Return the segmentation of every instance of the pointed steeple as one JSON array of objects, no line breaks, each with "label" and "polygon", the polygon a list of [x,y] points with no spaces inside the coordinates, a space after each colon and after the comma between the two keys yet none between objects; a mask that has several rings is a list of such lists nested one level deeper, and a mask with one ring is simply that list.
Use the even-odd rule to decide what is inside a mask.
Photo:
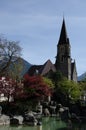
[{"label": "pointed steeple", "polygon": [[61,31],[59,41],[58,45],[59,44],[68,44],[68,40],[66,28],[65,23],[64,17],[63,20]]}]

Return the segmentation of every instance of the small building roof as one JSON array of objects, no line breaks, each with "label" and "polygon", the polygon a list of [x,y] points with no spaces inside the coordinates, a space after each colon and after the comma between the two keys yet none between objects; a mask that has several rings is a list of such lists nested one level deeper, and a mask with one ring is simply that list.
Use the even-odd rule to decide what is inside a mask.
[{"label": "small building roof", "polygon": [[32,76],[36,74],[39,74],[43,76],[47,74],[51,71],[55,72],[56,70],[55,66],[53,65],[55,64],[51,64],[53,63],[49,60],[48,60],[42,65],[35,65],[31,66],[29,70],[28,69],[28,74]]}]

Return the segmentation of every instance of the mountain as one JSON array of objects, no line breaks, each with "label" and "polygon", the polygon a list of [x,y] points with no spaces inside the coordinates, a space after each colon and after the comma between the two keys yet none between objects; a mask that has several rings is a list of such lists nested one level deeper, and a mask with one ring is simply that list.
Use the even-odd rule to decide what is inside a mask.
[{"label": "mountain", "polygon": [[[13,57],[12,62],[15,62],[13,63],[17,65],[20,64],[22,65],[22,70],[20,74],[21,77],[24,76],[25,73],[27,73],[28,69],[33,65],[31,64],[25,60],[26,59],[21,58],[18,60],[16,60],[16,57]],[[8,59],[3,57],[2,60],[0,57],[0,67],[4,66],[2,67],[4,67],[8,60]],[[8,69],[9,72],[9,70],[16,71],[14,68],[14,65],[12,64],[11,63]],[[18,65],[18,67],[19,67],[19,66]]]},{"label": "mountain", "polygon": [[24,75],[26,72],[27,74],[28,69],[33,65],[31,64],[24,59],[22,57],[23,66],[23,70],[21,74]]},{"label": "mountain", "polygon": [[86,77],[86,72],[84,73],[79,76],[78,77],[78,81],[81,81],[85,79]]}]

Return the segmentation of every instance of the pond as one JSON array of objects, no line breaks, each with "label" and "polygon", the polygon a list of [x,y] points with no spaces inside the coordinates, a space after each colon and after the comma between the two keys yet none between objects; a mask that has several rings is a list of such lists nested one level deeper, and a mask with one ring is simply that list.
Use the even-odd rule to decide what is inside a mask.
[{"label": "pond", "polygon": [[14,127],[10,126],[0,126],[0,130],[86,130],[86,125],[85,124],[81,125],[83,124],[73,124],[72,127],[69,127],[66,123],[61,121],[62,120],[58,120],[54,117],[44,117],[42,121],[42,125],[38,126],[21,126],[23,125],[17,126],[12,126]]}]

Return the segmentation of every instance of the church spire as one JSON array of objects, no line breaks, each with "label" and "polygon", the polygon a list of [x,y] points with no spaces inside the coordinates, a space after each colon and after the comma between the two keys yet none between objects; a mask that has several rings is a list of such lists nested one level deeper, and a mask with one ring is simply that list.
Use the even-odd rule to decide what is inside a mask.
[{"label": "church spire", "polygon": [[58,45],[59,44],[67,44],[68,42],[67,31],[66,30],[65,21],[63,17],[63,21],[61,31],[59,41]]}]

